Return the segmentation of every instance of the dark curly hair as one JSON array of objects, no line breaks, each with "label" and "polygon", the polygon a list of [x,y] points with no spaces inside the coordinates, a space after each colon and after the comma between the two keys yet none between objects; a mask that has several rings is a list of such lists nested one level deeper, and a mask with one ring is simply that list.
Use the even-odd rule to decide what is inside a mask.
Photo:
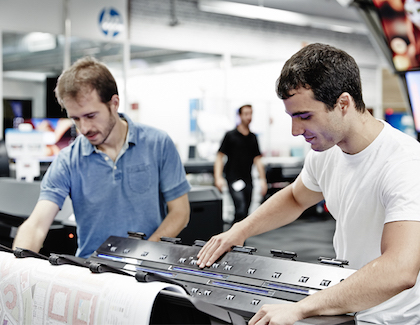
[{"label": "dark curly hair", "polygon": [[356,109],[361,112],[365,112],[365,104],[362,97],[362,91],[360,74],[359,69],[353,57],[341,50],[325,44],[315,43],[306,46],[296,53],[286,62],[276,83],[276,91],[278,96],[282,99],[286,99],[290,97],[290,91],[302,87],[313,90],[315,99],[324,103],[328,110],[333,110],[339,96],[344,92],[348,92],[352,97],[355,103]]}]

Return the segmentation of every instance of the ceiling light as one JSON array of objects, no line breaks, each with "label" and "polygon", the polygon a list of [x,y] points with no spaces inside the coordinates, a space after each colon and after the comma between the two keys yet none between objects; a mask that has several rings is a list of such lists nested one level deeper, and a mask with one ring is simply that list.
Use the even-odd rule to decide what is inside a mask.
[{"label": "ceiling light", "polygon": [[353,0],[337,0],[337,2],[341,5],[345,7],[347,7],[353,2],[355,1]]},{"label": "ceiling light", "polygon": [[364,24],[348,21],[339,20],[323,17],[318,17],[294,12],[283,10],[245,4],[233,2],[216,0],[198,0],[198,8],[203,11],[240,17],[270,21],[300,26],[312,27],[347,33],[359,33],[366,34],[368,30]]},{"label": "ceiling light", "polygon": [[24,41],[27,45],[27,47],[30,52],[34,52],[50,50],[55,49],[57,45],[57,43],[55,35],[47,33],[35,32],[33,32],[28,34],[24,37]]}]

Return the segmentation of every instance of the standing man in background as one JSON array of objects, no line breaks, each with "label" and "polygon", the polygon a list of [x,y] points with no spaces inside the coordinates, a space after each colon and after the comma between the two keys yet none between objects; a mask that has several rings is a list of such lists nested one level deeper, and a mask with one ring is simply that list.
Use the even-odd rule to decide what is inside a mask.
[{"label": "standing man in background", "polygon": [[[230,194],[234,203],[235,209],[234,223],[241,221],[248,215],[248,211],[251,203],[253,186],[251,170],[254,163],[257,168],[261,184],[261,195],[264,196],[267,191],[267,185],[264,166],[261,160],[261,155],[256,135],[250,131],[249,126],[252,120],[252,106],[248,104],[239,108],[238,112],[240,119],[240,124],[234,129],[226,133],[216,157],[214,168],[214,173],[215,185],[221,192],[225,183],[223,176],[223,170],[224,170]],[[227,156],[227,162],[224,167],[224,157]]]}]

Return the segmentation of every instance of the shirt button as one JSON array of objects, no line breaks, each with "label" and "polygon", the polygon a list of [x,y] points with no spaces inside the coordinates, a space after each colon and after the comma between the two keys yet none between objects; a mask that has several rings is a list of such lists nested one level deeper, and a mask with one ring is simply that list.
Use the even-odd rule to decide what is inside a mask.
[{"label": "shirt button", "polygon": [[105,160],[108,161],[109,159],[109,157],[105,157]]},{"label": "shirt button", "polygon": [[114,170],[118,169],[117,168],[117,166],[114,166]]}]

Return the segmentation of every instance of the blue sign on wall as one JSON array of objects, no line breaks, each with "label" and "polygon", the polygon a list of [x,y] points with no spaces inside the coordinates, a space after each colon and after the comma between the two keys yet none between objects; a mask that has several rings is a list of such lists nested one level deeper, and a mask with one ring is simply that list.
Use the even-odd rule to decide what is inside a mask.
[{"label": "blue sign on wall", "polygon": [[197,117],[198,111],[200,107],[200,100],[198,99],[191,99],[189,100],[190,116],[190,132],[192,133],[197,131],[198,130],[197,121]]},{"label": "blue sign on wall", "polygon": [[105,7],[101,12],[99,16],[99,27],[106,37],[115,37],[124,30],[123,18],[121,14],[114,8],[110,7]]}]

